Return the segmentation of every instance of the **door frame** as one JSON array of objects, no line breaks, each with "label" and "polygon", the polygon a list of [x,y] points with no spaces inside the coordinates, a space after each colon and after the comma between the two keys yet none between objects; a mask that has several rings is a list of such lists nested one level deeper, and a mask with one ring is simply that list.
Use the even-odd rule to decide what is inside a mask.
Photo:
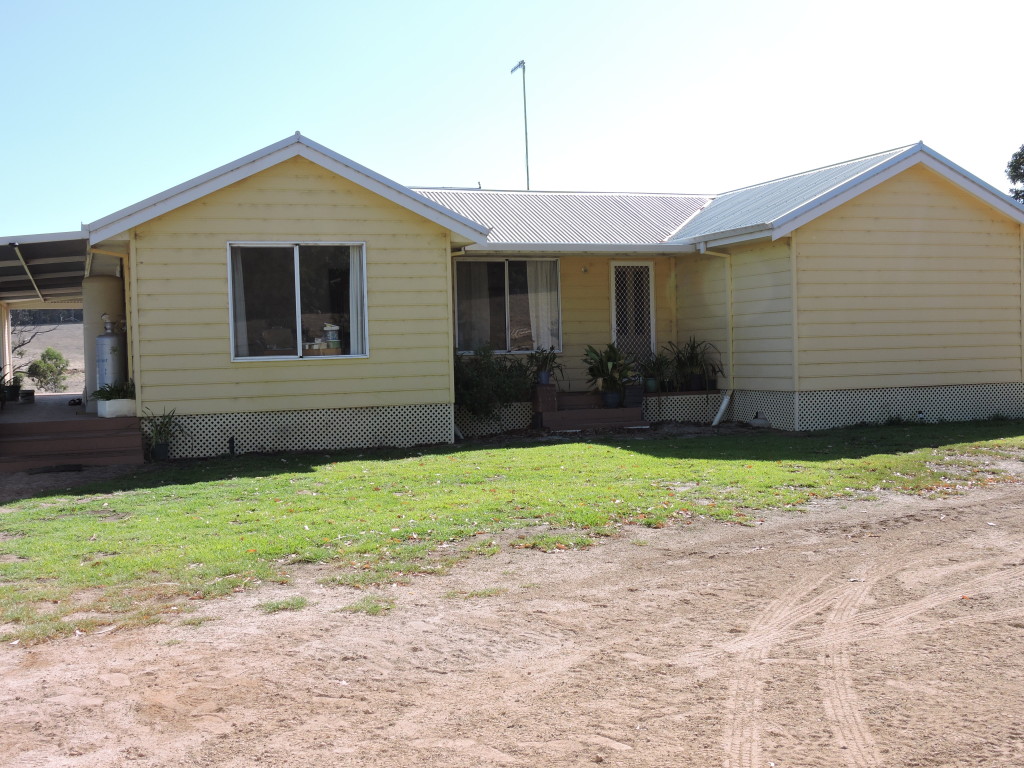
[{"label": "door frame", "polygon": [[610,264],[609,274],[611,287],[610,292],[610,318],[612,343],[617,345],[616,319],[617,295],[616,290],[615,269],[619,266],[642,266],[648,268],[648,288],[649,298],[648,307],[650,330],[650,349],[652,353],[657,349],[656,328],[656,311],[654,283],[655,271],[655,262],[647,260],[643,261],[636,261],[612,260]]}]

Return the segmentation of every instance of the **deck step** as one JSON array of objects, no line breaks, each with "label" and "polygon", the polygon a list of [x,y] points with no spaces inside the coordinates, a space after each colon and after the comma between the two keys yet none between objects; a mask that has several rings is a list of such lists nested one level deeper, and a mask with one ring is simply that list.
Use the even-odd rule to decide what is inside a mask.
[{"label": "deck step", "polygon": [[643,419],[642,408],[577,408],[579,409],[552,411],[541,413],[541,427],[555,431],[593,429],[612,429],[648,427],[650,423]]},{"label": "deck step", "polygon": [[143,438],[138,417],[128,417],[113,419],[88,419],[24,423],[7,423],[0,425],[0,474],[12,473],[68,465],[101,466],[120,464],[141,464],[144,460]]},{"label": "deck step", "polygon": [[27,436],[50,433],[62,434],[78,432],[86,432],[109,431],[130,429],[139,430],[141,420],[136,417],[98,418],[100,417],[81,417],[73,419],[49,421],[0,422],[0,440],[8,437]]}]

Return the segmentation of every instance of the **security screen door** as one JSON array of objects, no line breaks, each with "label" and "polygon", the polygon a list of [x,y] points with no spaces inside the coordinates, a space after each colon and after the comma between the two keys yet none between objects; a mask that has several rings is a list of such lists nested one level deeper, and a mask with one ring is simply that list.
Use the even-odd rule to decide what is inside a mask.
[{"label": "security screen door", "polygon": [[622,353],[631,357],[643,357],[654,350],[653,265],[649,263],[631,264],[612,263],[612,272],[613,341]]}]

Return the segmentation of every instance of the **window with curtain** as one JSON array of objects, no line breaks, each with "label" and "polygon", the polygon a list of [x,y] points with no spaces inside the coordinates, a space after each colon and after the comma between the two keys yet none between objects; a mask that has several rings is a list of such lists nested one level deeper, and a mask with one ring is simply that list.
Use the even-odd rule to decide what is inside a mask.
[{"label": "window with curtain", "polygon": [[232,355],[235,359],[358,356],[367,353],[365,301],[365,263],[362,244],[230,244],[230,254]]},{"label": "window with curtain", "polygon": [[548,259],[491,261],[479,260],[456,260],[456,302],[457,350],[472,351],[486,346],[495,351],[531,351],[537,349],[560,348],[559,286],[558,261]]}]

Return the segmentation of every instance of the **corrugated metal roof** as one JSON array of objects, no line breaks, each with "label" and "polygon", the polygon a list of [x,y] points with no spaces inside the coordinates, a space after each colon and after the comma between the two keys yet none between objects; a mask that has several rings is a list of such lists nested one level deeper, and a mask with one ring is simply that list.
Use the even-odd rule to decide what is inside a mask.
[{"label": "corrugated metal roof", "polygon": [[0,301],[32,301],[37,299],[45,301],[81,301],[81,286],[84,277],[88,246],[88,239],[82,232],[47,235],[2,238],[0,246]]},{"label": "corrugated metal roof", "polygon": [[530,244],[633,245],[661,243],[711,199],[711,195],[609,193],[539,192],[414,188],[415,192],[438,204],[491,228],[487,244]]},{"label": "corrugated metal roof", "polygon": [[725,232],[768,225],[794,209],[807,203],[910,148],[901,147],[896,149],[740,189],[718,195],[696,216],[687,222],[670,238],[669,242],[681,242]]}]

